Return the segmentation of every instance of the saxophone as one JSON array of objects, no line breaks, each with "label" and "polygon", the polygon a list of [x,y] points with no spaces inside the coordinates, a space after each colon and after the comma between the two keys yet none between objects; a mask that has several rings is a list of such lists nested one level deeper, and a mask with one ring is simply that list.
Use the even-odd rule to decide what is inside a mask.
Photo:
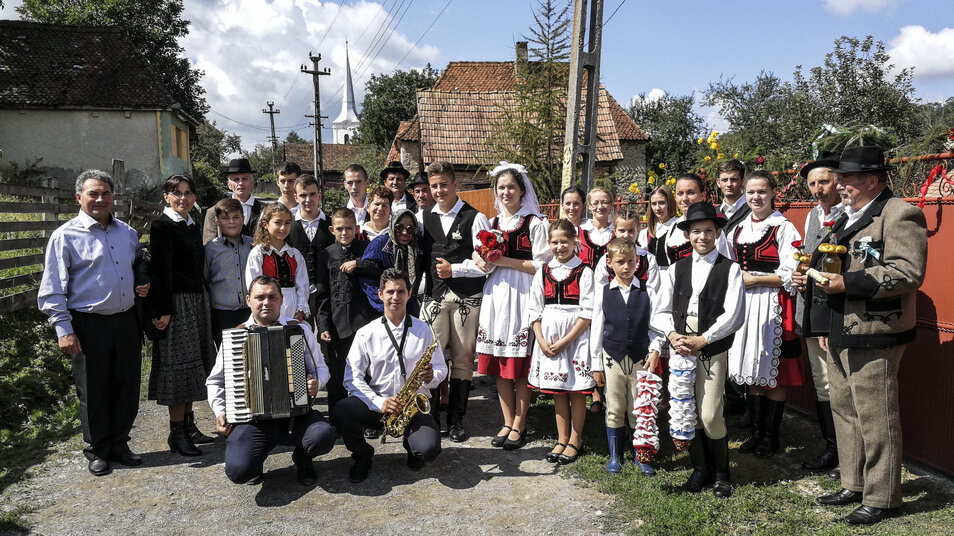
[{"label": "saxophone", "polygon": [[396,438],[403,436],[406,427],[414,416],[419,412],[430,413],[430,402],[426,396],[417,392],[422,384],[419,374],[431,363],[431,358],[437,347],[438,340],[435,336],[433,341],[425,350],[421,358],[407,378],[406,382],[396,395],[402,406],[401,412],[396,414],[384,414],[381,420],[384,426],[382,440],[386,434]]}]

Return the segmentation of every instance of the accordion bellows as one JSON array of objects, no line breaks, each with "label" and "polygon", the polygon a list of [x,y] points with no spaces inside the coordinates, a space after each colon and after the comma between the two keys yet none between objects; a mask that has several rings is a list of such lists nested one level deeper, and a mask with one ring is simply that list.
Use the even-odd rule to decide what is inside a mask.
[{"label": "accordion bellows", "polygon": [[257,327],[223,330],[222,346],[225,386],[226,420],[232,424],[291,417],[307,413],[310,403],[308,396],[306,358],[306,343],[302,327],[298,325]]}]

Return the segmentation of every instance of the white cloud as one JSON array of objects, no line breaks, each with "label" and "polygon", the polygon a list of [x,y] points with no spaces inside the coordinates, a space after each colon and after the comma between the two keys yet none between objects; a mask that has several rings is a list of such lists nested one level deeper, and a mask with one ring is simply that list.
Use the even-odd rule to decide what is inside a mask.
[{"label": "white cloud", "polygon": [[897,4],[897,0],[822,0],[825,8],[834,13],[844,16],[850,15],[856,11],[860,11],[875,12]]},{"label": "white cloud", "polygon": [[933,34],[921,25],[909,25],[901,28],[899,35],[891,39],[889,52],[892,62],[899,68],[914,67],[914,76],[920,78],[941,77],[954,75],[954,63],[950,62],[954,55],[954,28],[944,28]]},{"label": "white cloud", "polygon": [[[266,143],[269,122],[262,110],[270,100],[281,113],[275,116],[277,136],[282,139],[292,129],[307,139],[311,138],[310,119],[303,116],[312,112],[313,89],[311,77],[299,71],[303,63],[310,69],[309,51],[322,56],[318,68],[329,68],[332,74],[320,78],[322,114],[335,118],[341,109],[345,74],[345,40],[350,39],[350,60],[358,109],[364,96],[364,85],[370,75],[388,73],[396,67],[401,69],[420,68],[429,62],[440,67],[441,53],[435,46],[422,45],[413,48],[401,65],[396,64],[412,46],[418,35],[406,36],[400,27],[388,38],[390,29],[377,33],[382,24],[393,28],[395,21],[379,3],[360,0],[344,5],[314,0],[194,0],[186,3],[184,17],[192,22],[190,33],[182,42],[187,56],[196,67],[205,70],[206,74],[201,83],[206,90],[206,99],[214,112],[207,115],[220,126],[242,136],[243,146],[248,149],[259,143]],[[324,139],[330,139],[330,119],[324,119]],[[225,119],[223,115],[247,125],[241,125]]]},{"label": "white cloud", "polygon": [[641,95],[634,95],[630,100],[630,105],[634,104],[638,100],[642,100],[646,102],[654,102],[666,96],[666,91],[659,88],[652,88],[645,96]]}]

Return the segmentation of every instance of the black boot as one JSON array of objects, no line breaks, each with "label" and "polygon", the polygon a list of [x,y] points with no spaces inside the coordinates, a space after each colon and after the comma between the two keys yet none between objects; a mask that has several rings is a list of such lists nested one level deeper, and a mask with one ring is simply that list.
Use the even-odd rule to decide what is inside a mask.
[{"label": "black boot", "polygon": [[743,441],[739,448],[739,452],[748,454],[754,452],[764,433],[765,425],[765,405],[766,397],[749,394],[746,398],[751,434],[748,438]]},{"label": "black boot", "polygon": [[191,439],[194,444],[208,444],[213,443],[214,439],[212,437],[204,435],[197,427],[193,411],[189,411],[185,413],[185,420],[184,420],[187,432],[190,436]]},{"label": "black boot", "polygon": [[689,478],[680,488],[683,491],[691,493],[698,493],[713,484],[713,475],[708,459],[706,441],[707,443],[707,437],[702,429],[697,429],[695,437],[690,444],[688,448],[688,452],[693,470]]},{"label": "black boot", "polygon": [[729,464],[729,455],[728,440],[727,436],[720,439],[707,439],[707,450],[713,463],[714,478],[713,491],[716,498],[727,498],[731,496],[732,492],[732,488]]},{"label": "black boot", "polygon": [[771,400],[766,398],[767,405],[765,409],[766,417],[765,415],[766,427],[764,433],[755,450],[756,455],[762,457],[768,457],[773,455],[779,449],[779,440],[780,430],[785,408],[785,402]]},{"label": "black boot", "polygon": [[431,406],[430,413],[439,427],[441,435],[446,436],[448,432],[448,428],[445,420],[443,425],[441,418],[441,395],[440,388],[430,389],[430,398]]},{"label": "black boot", "polygon": [[468,436],[463,424],[463,420],[467,406],[471,381],[456,379],[449,380],[449,398],[447,422],[448,422],[448,436],[451,441],[458,442],[462,442],[467,440]]},{"label": "black boot", "polygon": [[170,433],[167,442],[171,452],[177,452],[183,456],[199,456],[203,452],[195,446],[186,430],[185,421],[170,421]]},{"label": "black boot", "polygon": [[816,410],[822,437],[825,442],[825,451],[817,457],[802,464],[803,469],[813,472],[826,472],[838,466],[839,461],[837,448],[836,435],[830,402],[816,401]]}]

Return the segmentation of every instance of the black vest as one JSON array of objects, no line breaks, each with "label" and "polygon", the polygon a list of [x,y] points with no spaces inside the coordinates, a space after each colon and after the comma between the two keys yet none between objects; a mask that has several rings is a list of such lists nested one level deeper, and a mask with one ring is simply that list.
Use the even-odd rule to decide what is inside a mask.
[{"label": "black vest", "polygon": [[[704,333],[725,310],[725,302],[728,286],[729,271],[734,262],[719,254],[701,291],[698,302],[698,334]],[[676,332],[683,335],[687,334],[686,320],[689,303],[693,294],[691,271],[694,258],[690,256],[675,262],[672,316]],[[702,356],[713,356],[728,350],[732,344],[735,334],[731,334],[724,338],[711,342],[700,350]]]},{"label": "black vest", "polygon": [[[429,260],[426,295],[439,300],[449,288],[460,297],[466,297],[482,293],[486,277],[469,278],[465,277],[439,278],[436,271],[437,258],[442,258],[452,264],[460,263],[471,257],[474,252],[474,246],[472,233],[473,223],[478,211],[465,202],[451,225],[448,235],[444,234],[439,215],[435,212],[436,206],[424,212],[424,238],[425,252]],[[459,239],[454,238],[455,233],[459,235]]]},{"label": "black vest", "polygon": [[288,242],[300,252],[305,259],[310,283],[314,285],[317,280],[316,267],[319,253],[326,248],[335,243],[335,239],[329,230],[330,222],[326,217],[320,221],[313,240],[309,240],[307,234],[304,229],[303,224],[300,220],[293,221],[288,238]]},{"label": "black vest", "polygon": [[620,363],[627,354],[634,361],[638,361],[648,354],[650,305],[645,285],[641,284],[639,289],[631,289],[627,302],[623,302],[622,294],[616,289],[606,285],[603,290],[603,312],[605,320],[603,334],[603,350],[614,360]]}]

